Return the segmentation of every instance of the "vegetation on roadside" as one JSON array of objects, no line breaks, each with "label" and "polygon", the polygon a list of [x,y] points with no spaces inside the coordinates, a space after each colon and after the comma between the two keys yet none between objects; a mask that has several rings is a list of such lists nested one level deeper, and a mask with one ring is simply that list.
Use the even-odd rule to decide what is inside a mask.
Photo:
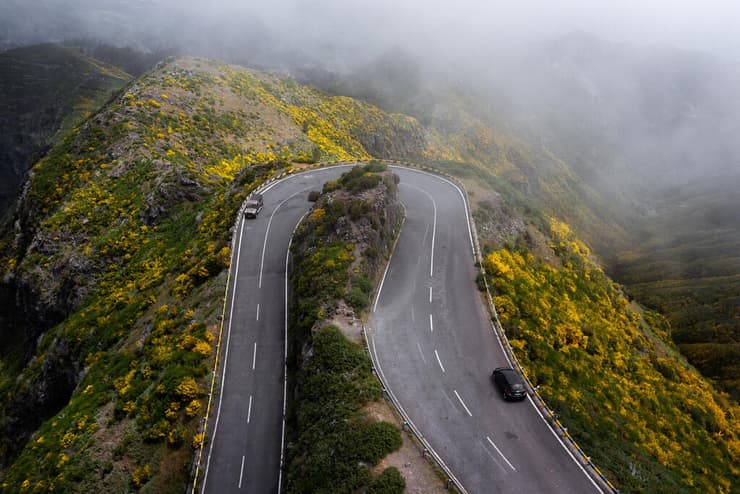
[{"label": "vegetation on roadside", "polygon": [[[131,84],[102,111],[75,128],[35,166],[14,226],[8,223],[0,240],[0,293],[16,326],[0,350],[1,491],[106,491],[180,492],[186,482],[204,408],[225,286],[231,223],[242,199],[266,178],[316,160],[406,157],[422,160],[462,178],[468,184],[485,246],[502,246],[510,237],[530,241],[536,230],[553,232],[553,257],[535,257],[521,248],[499,249],[486,259],[504,322],[519,356],[579,443],[624,491],[646,492],[689,491],[726,492],[738,483],[737,408],[684,363],[668,339],[665,320],[647,310],[642,317],[628,306],[621,292],[589,259],[586,249],[559,224],[551,228],[549,216],[568,220],[585,240],[625,238],[577,175],[545,149],[534,148],[491,129],[483,120],[463,112],[430,119],[425,127],[412,117],[384,113],[372,105],[324,93],[287,78],[191,58],[166,62]],[[392,235],[380,233],[389,225],[368,195],[376,185],[395,186],[375,164],[330,183],[298,232],[297,242],[309,246],[294,268],[293,358],[319,357],[296,374],[299,404],[291,417],[294,443],[289,452],[288,477],[294,493],[306,486],[318,491],[366,488],[368,492],[400,492],[403,480],[393,468],[372,479],[368,466],[395,444],[395,431],[369,423],[360,411],[363,402],[379,395],[362,349],[341,339],[323,322],[348,305],[358,314],[368,306],[376,273]],[[364,245],[332,235],[339,223],[358,225],[382,241]],[[502,210],[491,190],[499,191],[505,203],[528,220],[525,229]],[[712,285],[707,287],[707,308],[716,308]],[[337,484],[319,484],[319,470]],[[732,297],[719,302],[732,307]]]},{"label": "vegetation on roadside", "polygon": [[[180,492],[189,479],[193,448],[200,447],[200,419],[204,414],[229,261],[231,226],[241,202],[259,183],[299,162],[323,158],[367,156],[344,134],[339,142],[317,131],[306,134],[281,103],[249,97],[244,93],[265,94],[268,79],[287,85],[287,81],[201,60],[185,59],[165,63],[132,84],[97,115],[72,131],[35,166],[18,214],[19,235],[8,225],[0,245],[3,291],[29,294],[6,301],[38,300],[31,310],[25,306],[7,307],[19,324],[2,350],[0,420],[4,431],[0,451],[5,468],[0,478],[3,493],[50,489],[56,492],[126,490]],[[359,307],[371,289],[367,280],[353,273],[353,302]],[[330,254],[340,264],[352,254],[344,246]],[[352,203],[354,213],[366,211],[366,204]],[[389,432],[372,428],[382,442]],[[328,99],[324,111],[334,108]]]},{"label": "vegetation on roadside", "polygon": [[657,314],[632,308],[622,292],[591,259],[589,249],[577,239],[565,224],[552,220],[549,229],[553,249],[561,265],[557,267],[533,255],[525,248],[505,248],[491,253],[484,259],[500,317],[515,352],[525,368],[530,379],[567,427],[569,432],[622,492],[676,493],[684,492],[731,493],[740,480],[740,409],[716,390],[682,359],[670,340],[666,321]]},{"label": "vegetation on roadside", "polygon": [[[295,394],[290,423],[291,446],[287,449],[287,493],[330,492],[349,493],[364,489],[371,493],[403,493],[405,483],[397,469],[390,467],[374,479],[369,468],[402,445],[399,427],[389,423],[372,421],[362,409],[365,404],[382,399],[380,383],[373,373],[370,359],[362,346],[347,339],[337,327],[328,323],[343,300],[359,314],[368,304],[372,284],[387,253],[400,216],[388,216],[390,211],[398,214],[393,177],[380,164],[354,167],[336,181],[327,183],[324,192],[294,238],[292,275],[291,332]],[[356,232],[361,229],[370,240],[361,246]],[[350,238],[349,243],[340,239]]]}]

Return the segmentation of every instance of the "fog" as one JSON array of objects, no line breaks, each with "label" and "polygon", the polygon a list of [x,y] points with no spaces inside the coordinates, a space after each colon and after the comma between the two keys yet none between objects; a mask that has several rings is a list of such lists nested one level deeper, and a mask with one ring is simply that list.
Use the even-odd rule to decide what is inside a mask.
[{"label": "fog", "polygon": [[[670,169],[673,183],[686,183],[701,175],[721,176],[738,170],[740,147],[735,138],[740,130],[740,30],[735,28],[740,17],[740,2],[713,0],[611,0],[521,0],[515,3],[480,0],[283,0],[261,1],[235,0],[1,0],[0,5],[0,49],[40,42],[84,38],[151,51],[200,55],[263,68],[287,70],[297,74],[324,72],[337,77],[350,76],[391,53],[397,58],[395,66],[412,66],[427,79],[436,77],[469,89],[498,112],[496,121],[556,149],[565,158],[577,162],[582,148],[564,145],[573,136],[604,144],[585,167],[595,167],[598,160],[627,162],[631,168],[655,177]],[[376,92],[393,91],[393,87],[375,88]],[[412,111],[411,105],[390,110]],[[392,78],[383,82],[390,86],[398,82]]]},{"label": "fog", "polygon": [[681,48],[703,50],[734,59],[740,52],[740,32],[736,28],[740,13],[740,3],[720,0],[653,0],[649,2],[633,0],[610,1],[596,0],[523,0],[518,2],[422,0],[284,0],[262,1],[234,0],[3,0],[0,4],[0,47],[77,37],[100,38],[119,45],[133,45],[147,49],[178,47],[186,51],[231,54],[241,45],[245,52],[295,53],[332,63],[348,63],[357,57],[361,60],[394,46],[400,46],[417,56],[462,57],[558,36],[571,31],[585,31],[609,40],[646,44],[670,44]]}]

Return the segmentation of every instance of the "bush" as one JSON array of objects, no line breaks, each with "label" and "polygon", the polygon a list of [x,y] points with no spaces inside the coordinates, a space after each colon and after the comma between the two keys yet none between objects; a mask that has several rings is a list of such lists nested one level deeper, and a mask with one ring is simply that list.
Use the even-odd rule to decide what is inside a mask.
[{"label": "bush", "polygon": [[321,192],[319,191],[310,191],[308,195],[308,201],[312,202],[316,202],[319,198],[321,194]]},{"label": "bush", "polygon": [[368,494],[402,494],[404,491],[406,486],[404,478],[396,467],[388,467],[373,481],[368,490]]},{"label": "bush", "polygon": [[365,167],[365,172],[380,173],[388,170],[388,166],[376,160],[371,160]]},{"label": "bush", "polygon": [[357,286],[353,286],[346,295],[345,299],[347,302],[358,314],[365,309],[366,309],[369,304],[369,298],[367,294],[363,292],[363,290]]},{"label": "bush", "polygon": [[355,447],[358,454],[358,459],[375,464],[388,454],[400,448],[402,444],[402,439],[399,429],[394,425],[387,422],[379,422],[369,424],[359,430],[357,434]]}]

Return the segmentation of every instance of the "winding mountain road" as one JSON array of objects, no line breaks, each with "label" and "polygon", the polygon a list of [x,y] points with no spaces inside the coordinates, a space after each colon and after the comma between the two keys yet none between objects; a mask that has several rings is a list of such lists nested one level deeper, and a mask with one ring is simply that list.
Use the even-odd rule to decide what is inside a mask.
[{"label": "winding mountain road", "polygon": [[[452,183],[440,177],[412,169],[392,167],[401,178],[399,195],[407,210],[405,223],[371,314],[367,332],[374,362],[407,414],[469,493],[582,493],[600,491],[543,420],[532,402],[505,403],[489,380],[492,368],[508,364],[506,357],[490,327],[489,318],[475,285],[476,272],[465,202],[462,193]],[[229,286],[221,369],[221,386],[209,428],[211,441],[208,447],[201,493],[274,493],[280,491],[282,446],[284,441],[284,380],[287,282],[286,277],[287,255],[292,231],[311,205],[307,200],[308,191],[321,189],[325,181],[336,178],[348,168],[335,166],[294,175],[264,188],[265,207],[256,220],[240,220]]]}]

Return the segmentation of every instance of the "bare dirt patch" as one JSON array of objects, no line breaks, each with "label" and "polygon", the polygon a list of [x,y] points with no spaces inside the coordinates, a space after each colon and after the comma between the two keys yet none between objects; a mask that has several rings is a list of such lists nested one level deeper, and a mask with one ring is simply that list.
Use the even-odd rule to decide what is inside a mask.
[{"label": "bare dirt patch", "polygon": [[354,310],[350,307],[342,300],[340,300],[337,306],[336,310],[331,319],[328,320],[328,323],[334,325],[351,341],[355,343],[363,343],[362,329],[363,327],[363,322],[355,317]]},{"label": "bare dirt patch", "polygon": [[[449,492],[445,487],[443,482],[427,460],[422,455],[420,451],[406,432],[402,433],[403,443],[400,449],[386,456],[375,468],[373,474],[378,475],[386,468],[392,466],[397,468],[406,480],[406,494],[444,494]],[[401,427],[401,423],[386,401],[369,403],[365,408],[367,415],[373,420],[390,422]]]}]

